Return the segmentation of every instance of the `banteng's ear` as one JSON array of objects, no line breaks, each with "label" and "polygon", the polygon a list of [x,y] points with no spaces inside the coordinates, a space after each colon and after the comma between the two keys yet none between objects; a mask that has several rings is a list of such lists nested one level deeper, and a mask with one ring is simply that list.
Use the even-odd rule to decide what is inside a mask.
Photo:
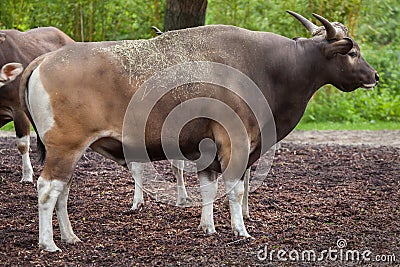
[{"label": "banteng's ear", "polygon": [[15,80],[18,75],[23,72],[23,68],[22,64],[18,63],[8,63],[1,68],[0,75],[0,80],[7,81],[9,82]]},{"label": "banteng's ear", "polygon": [[350,38],[345,37],[345,38],[333,42],[326,45],[325,50],[325,54],[328,58],[332,58],[333,57],[337,54],[342,54],[342,55],[346,54],[353,48],[354,44],[352,39]]},{"label": "banteng's ear", "polygon": [[6,34],[5,33],[1,33],[0,31],[0,44],[4,42],[6,38]]}]

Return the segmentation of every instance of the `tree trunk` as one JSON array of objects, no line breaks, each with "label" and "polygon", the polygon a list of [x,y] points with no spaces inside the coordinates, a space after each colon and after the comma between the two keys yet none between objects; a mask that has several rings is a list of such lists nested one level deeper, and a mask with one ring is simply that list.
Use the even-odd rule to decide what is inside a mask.
[{"label": "tree trunk", "polygon": [[201,26],[205,24],[205,19],[207,4],[207,0],[167,0],[165,15],[164,20],[164,31],[167,31],[192,27]]}]

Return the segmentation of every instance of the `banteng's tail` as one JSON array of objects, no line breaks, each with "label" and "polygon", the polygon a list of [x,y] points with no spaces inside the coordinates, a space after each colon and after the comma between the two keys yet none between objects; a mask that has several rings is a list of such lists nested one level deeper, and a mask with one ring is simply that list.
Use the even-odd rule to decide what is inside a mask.
[{"label": "banteng's tail", "polygon": [[45,59],[45,55],[44,55],[37,58],[28,65],[24,71],[21,78],[20,83],[19,92],[20,98],[20,102],[24,111],[29,119],[37,135],[37,146],[39,157],[40,162],[43,163],[45,159],[46,155],[46,150],[44,145],[39,135],[35,124],[30,113],[30,108],[28,95],[29,91],[28,83],[32,73],[43,61]]}]

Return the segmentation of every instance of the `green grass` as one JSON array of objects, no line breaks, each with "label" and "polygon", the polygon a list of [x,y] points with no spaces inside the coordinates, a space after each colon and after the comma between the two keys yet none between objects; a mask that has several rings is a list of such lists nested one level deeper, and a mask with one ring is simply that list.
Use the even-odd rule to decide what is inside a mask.
[{"label": "green grass", "polygon": [[2,131],[14,131],[14,124],[15,123],[11,122],[9,123],[8,123],[1,128]]},{"label": "green grass", "polygon": [[297,125],[296,130],[400,130],[400,122],[386,122],[376,121],[374,122],[360,122],[356,123],[352,122],[304,122],[306,123],[301,122]]}]

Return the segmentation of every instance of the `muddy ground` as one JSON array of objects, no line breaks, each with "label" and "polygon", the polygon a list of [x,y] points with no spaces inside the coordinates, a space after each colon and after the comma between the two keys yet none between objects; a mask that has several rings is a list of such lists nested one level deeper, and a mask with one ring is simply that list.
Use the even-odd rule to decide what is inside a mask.
[{"label": "muddy ground", "polygon": [[[58,224],[54,218],[55,242],[63,251],[58,253],[41,252],[37,246],[38,238],[37,194],[34,184],[19,184],[21,170],[20,159],[12,137],[0,137],[0,266],[153,266],[158,265],[181,266],[223,266],[229,265],[252,266],[256,265],[285,266],[400,266],[400,147],[387,139],[399,140],[399,134],[389,138],[379,137],[384,142],[373,145],[352,145],[322,144],[316,141],[306,144],[299,139],[282,142],[280,149],[276,154],[273,165],[262,186],[250,195],[250,221],[246,221],[247,228],[253,239],[235,238],[231,232],[229,212],[223,205],[223,199],[216,200],[214,216],[217,234],[208,237],[197,229],[200,218],[200,206],[182,208],[156,202],[146,196],[146,203],[139,212],[131,212],[134,184],[128,172],[123,168],[89,150],[78,164],[71,189],[69,204],[70,218],[75,232],[83,242],[75,245],[61,244]],[[168,162],[158,164],[158,169],[165,172],[166,179],[172,179]],[[363,262],[356,262],[356,255],[345,257],[348,251],[365,255]],[[35,181],[42,167],[34,161]],[[316,252],[316,258],[306,256],[303,251]],[[36,149],[34,144],[31,158],[35,158]],[[323,251],[331,249],[331,258]],[[387,263],[376,261],[383,258]],[[356,139],[363,138],[357,134]]]}]

